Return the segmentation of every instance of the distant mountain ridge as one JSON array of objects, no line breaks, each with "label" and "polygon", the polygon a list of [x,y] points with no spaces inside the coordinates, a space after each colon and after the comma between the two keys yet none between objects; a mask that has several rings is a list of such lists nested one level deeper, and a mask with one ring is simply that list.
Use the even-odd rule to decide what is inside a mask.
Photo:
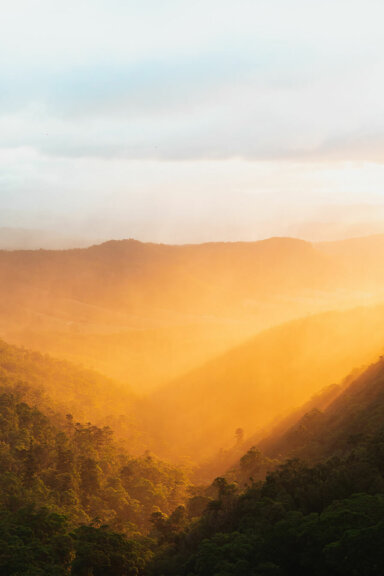
[{"label": "distant mountain ridge", "polygon": [[309,243],[290,239],[272,239],[258,243],[236,243],[175,246],[145,244],[133,240],[113,241],[85,249],[54,251],[32,251],[0,252],[0,333],[7,341],[34,347],[87,365],[121,380],[128,380],[139,391],[157,386],[242,341],[260,329],[302,314],[313,308],[311,298],[318,297],[320,286],[323,293],[316,307],[326,308],[328,303],[323,301],[328,267],[326,258],[317,254]]},{"label": "distant mountain ridge", "polygon": [[264,329],[293,319],[328,310],[345,309],[360,305],[372,305],[384,300],[384,280],[383,237],[340,243],[315,244],[292,238],[272,238],[257,242],[212,243],[182,246],[144,243],[133,240],[111,241],[87,248],[66,250],[0,251],[0,335],[8,341],[42,350],[101,371],[122,381],[127,381],[139,392],[146,392],[160,386],[239,344]]}]

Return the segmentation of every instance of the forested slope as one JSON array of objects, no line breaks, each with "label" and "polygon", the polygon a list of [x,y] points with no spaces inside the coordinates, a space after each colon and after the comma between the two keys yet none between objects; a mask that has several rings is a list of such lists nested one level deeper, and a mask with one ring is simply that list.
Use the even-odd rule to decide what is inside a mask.
[{"label": "forested slope", "polygon": [[115,443],[111,429],[76,422],[70,414],[65,419],[52,413],[48,417],[39,410],[25,402],[22,390],[2,377],[0,388],[0,575],[13,575],[108,574],[135,574],[150,552],[150,544],[144,538],[152,527],[151,516],[169,514],[186,500],[188,483],[185,473],[162,462],[149,455],[135,458]]},{"label": "forested slope", "polygon": [[[382,543],[384,534],[384,363],[381,359],[360,376],[322,412],[307,415],[275,444],[274,451],[303,457],[288,460],[269,472],[264,482],[253,482],[250,478],[248,488],[241,492],[236,484],[222,478],[215,481],[219,489],[217,498],[209,504],[198,523],[191,525],[177,538],[173,538],[152,563],[150,574],[174,576],[258,576],[265,575],[303,576],[310,573],[316,576],[356,575],[379,576],[384,570]],[[258,465],[269,461],[257,450],[250,450],[247,455],[249,463]]]},{"label": "forested slope", "polygon": [[[81,423],[55,410],[60,404],[50,406],[46,396],[41,410],[32,403],[39,383],[36,373],[30,389],[19,378],[33,372],[34,362],[45,363],[24,352],[26,358],[17,371],[14,355],[23,353],[4,347],[0,390],[0,574],[10,576],[72,575],[119,576],[252,576],[276,574],[290,576],[313,574],[317,576],[361,574],[377,576],[384,570],[381,542],[384,534],[384,362],[382,358],[360,374],[346,380],[339,388],[325,391],[319,400],[323,407],[298,416],[298,421],[242,456],[238,467],[215,480],[211,486],[191,486],[184,471],[168,465],[149,454],[135,458],[115,442],[110,428]],[[55,371],[55,361],[47,360]]]},{"label": "forested slope", "polygon": [[76,421],[91,422],[101,426],[110,425],[117,432],[119,437],[128,443],[133,453],[140,453],[147,447],[142,437],[139,410],[140,402],[127,386],[123,386],[113,380],[98,373],[46,355],[23,348],[10,345],[0,339],[0,384],[12,385],[21,391],[27,401],[37,406],[46,413],[71,414]]},{"label": "forested slope", "polygon": [[284,324],[259,334],[241,346],[235,348],[155,392],[149,400],[152,405],[150,425],[155,424],[156,436],[153,441],[157,451],[165,457],[172,459],[186,457],[200,463],[215,456],[222,449],[230,449],[236,442],[235,431],[241,428],[248,439],[256,433],[263,434],[266,426],[272,427],[275,421],[298,407],[325,387],[339,382],[352,368],[371,363],[383,349],[384,335],[384,306],[353,309],[341,312],[331,312],[307,317]]}]

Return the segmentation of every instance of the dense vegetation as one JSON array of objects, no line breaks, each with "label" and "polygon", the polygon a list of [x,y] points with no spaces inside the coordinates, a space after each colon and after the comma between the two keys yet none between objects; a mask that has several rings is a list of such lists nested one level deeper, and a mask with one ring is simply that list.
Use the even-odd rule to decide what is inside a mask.
[{"label": "dense vegetation", "polygon": [[[384,573],[384,554],[382,546],[384,533],[384,363],[382,359],[353,382],[324,412],[317,411],[301,418],[299,422],[274,443],[274,452],[300,454],[303,459],[291,458],[267,475],[265,482],[252,482],[244,492],[237,492],[237,485],[223,478],[217,479],[218,497],[210,503],[198,523],[190,524],[182,534],[178,534],[152,563],[150,573],[157,576],[250,576],[273,575],[297,576],[311,574],[322,576],[351,575],[378,576]],[[254,448],[240,465],[247,465],[251,477],[266,459]]]},{"label": "dense vegetation", "polygon": [[[180,469],[175,469],[148,455],[136,459],[121,451],[114,441],[110,429],[75,422],[69,413],[65,419],[59,415],[47,417],[40,410],[27,404],[23,399],[24,387],[7,386],[3,384],[0,389],[0,575],[23,574],[71,574],[136,574],[136,566],[142,566],[149,550],[141,535],[146,535],[152,525],[151,516],[169,514],[185,501],[188,485],[185,475]],[[135,536],[135,541],[127,540],[125,536]],[[96,571],[88,572],[93,565],[98,566]]]},{"label": "dense vegetation", "polygon": [[[2,345],[0,380],[0,576],[302,576],[312,573],[316,576],[376,576],[384,573],[382,545],[384,530],[384,365],[383,358],[361,374],[330,390],[308,405],[309,410],[246,453],[222,476],[206,487],[190,486],[184,471],[166,464],[148,453],[140,457],[130,455],[115,441],[110,427],[78,422],[71,414],[61,411],[66,405],[48,395],[57,377],[57,392],[65,400],[65,378],[69,378],[68,391],[84,381],[84,393],[96,386],[98,377],[87,372],[71,371],[71,366]],[[42,380],[48,383],[43,393],[39,385]],[[71,400],[76,404],[76,393]]]},{"label": "dense vegetation", "polygon": [[297,461],[290,461],[268,476],[265,484],[253,486],[239,496],[235,494],[233,486],[223,481],[219,499],[211,503],[199,522],[184,533],[152,564],[152,574],[168,576],[214,576],[305,575],[310,573],[321,576],[336,575],[381,575],[384,569],[384,558],[382,547],[384,532],[384,487],[382,462],[371,456],[378,450],[383,450],[383,441],[372,443],[358,458],[354,452],[349,459],[332,461],[312,468]]},{"label": "dense vegetation", "polygon": [[12,386],[22,392],[24,398],[29,404],[38,406],[45,414],[58,415],[72,414],[75,421],[90,421],[101,427],[110,426],[116,435],[128,445],[130,453],[139,454],[145,449],[142,437],[142,427],[139,421],[138,400],[128,387],[100,374],[38,352],[10,345],[0,339],[0,385]]}]

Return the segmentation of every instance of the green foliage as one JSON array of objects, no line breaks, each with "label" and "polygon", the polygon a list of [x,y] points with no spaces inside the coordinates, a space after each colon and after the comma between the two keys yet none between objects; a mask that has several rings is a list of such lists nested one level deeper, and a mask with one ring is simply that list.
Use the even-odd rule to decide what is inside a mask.
[{"label": "green foliage", "polygon": [[72,565],[71,576],[87,576],[91,574],[94,576],[136,576],[142,572],[149,557],[149,552],[143,544],[124,538],[121,534],[113,533],[103,526],[98,528],[90,526],[82,526],[75,531],[73,535],[75,542],[75,549],[76,555]]},{"label": "green foliage", "polygon": [[[370,479],[365,478],[366,468],[361,476],[355,474],[349,483],[341,482],[349,468],[349,461],[334,461],[318,467],[309,468],[299,462],[288,462],[272,474],[263,485],[254,486],[234,497],[231,506],[225,504],[226,495],[222,491],[214,506],[209,506],[198,523],[189,527],[163,554],[152,563],[152,574],[173,576],[257,576],[261,574],[277,574],[297,576],[311,574],[316,576],[335,575],[362,575],[370,576],[382,574],[384,569],[384,556],[381,543],[384,535],[384,493],[374,494],[376,471],[375,466],[371,462]],[[373,493],[359,492],[361,487],[371,489]],[[321,503],[315,492],[321,488]],[[333,498],[336,490],[338,498]]]},{"label": "green foliage", "polygon": [[[86,421],[90,419],[100,427],[113,426],[114,431],[118,433],[118,437],[129,443],[130,449],[140,453],[143,448],[135,416],[137,409],[136,399],[128,388],[96,372],[82,368],[65,361],[58,360],[37,352],[9,345],[0,340],[0,386],[10,388],[14,393],[18,393],[30,405],[37,405],[44,414],[55,414],[55,420],[64,421],[65,414],[73,414],[75,420]],[[122,405],[125,410],[120,411]]]},{"label": "green foliage", "polygon": [[384,366],[381,361],[355,382],[322,413],[313,411],[285,436],[280,446],[307,459],[291,458],[279,465],[252,447],[224,477],[217,477],[210,487],[190,487],[183,472],[147,454],[140,458],[128,456],[115,442],[110,428],[76,422],[70,414],[64,417],[51,412],[45,414],[31,404],[27,389],[4,377],[0,389],[0,576],[308,576],[381,576],[384,572],[384,554],[382,544],[384,537]]},{"label": "green foliage", "polygon": [[67,532],[67,523],[63,516],[51,512],[46,508],[41,508],[37,511],[32,505],[14,511],[0,510],[0,576],[18,575],[23,576],[62,575],[69,574],[70,564],[72,560],[73,547],[71,538]]},{"label": "green foliage", "polygon": [[133,458],[123,452],[113,439],[112,431],[107,427],[100,428],[91,424],[75,423],[69,414],[65,420],[52,414],[48,417],[24,401],[22,388],[3,385],[0,389],[0,576],[53,576],[70,575],[136,576],[142,573],[150,555],[151,542],[142,537],[152,528],[151,513],[170,514],[171,530],[180,530],[184,527],[181,503],[185,501],[188,484],[184,473],[148,455],[140,458]]}]

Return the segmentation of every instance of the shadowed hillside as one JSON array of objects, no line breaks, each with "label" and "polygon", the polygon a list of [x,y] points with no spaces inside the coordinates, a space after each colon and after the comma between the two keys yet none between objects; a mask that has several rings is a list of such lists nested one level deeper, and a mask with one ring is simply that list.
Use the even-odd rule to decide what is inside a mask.
[{"label": "shadowed hillside", "polygon": [[[281,458],[292,457],[285,461],[270,460],[254,447],[242,457],[237,470],[233,469],[226,478],[220,477],[213,482],[212,488],[216,488],[216,498],[210,501],[198,522],[190,524],[153,563],[153,575],[186,576],[205,576],[209,574],[226,574],[247,576],[277,574],[290,576],[312,574],[318,576],[360,574],[379,576],[384,568],[382,549],[384,501],[384,362],[382,358],[355,379],[323,411],[313,410],[307,414],[280,439],[276,438],[272,453],[278,450]],[[243,486],[243,491],[230,479],[237,476]],[[271,456],[272,445],[264,443],[264,447]],[[257,477],[258,472],[267,474],[265,480]],[[247,485],[244,490],[244,479],[248,471]]]},{"label": "shadowed hillside", "polygon": [[297,457],[313,462],[334,456],[342,456],[351,451],[356,445],[367,442],[374,436],[381,433],[384,429],[384,359],[382,356],[379,361],[372,365],[360,375],[353,379],[345,389],[325,408],[317,407],[305,413],[286,431],[281,435],[274,433],[259,444],[260,449],[266,454],[281,459]]}]

